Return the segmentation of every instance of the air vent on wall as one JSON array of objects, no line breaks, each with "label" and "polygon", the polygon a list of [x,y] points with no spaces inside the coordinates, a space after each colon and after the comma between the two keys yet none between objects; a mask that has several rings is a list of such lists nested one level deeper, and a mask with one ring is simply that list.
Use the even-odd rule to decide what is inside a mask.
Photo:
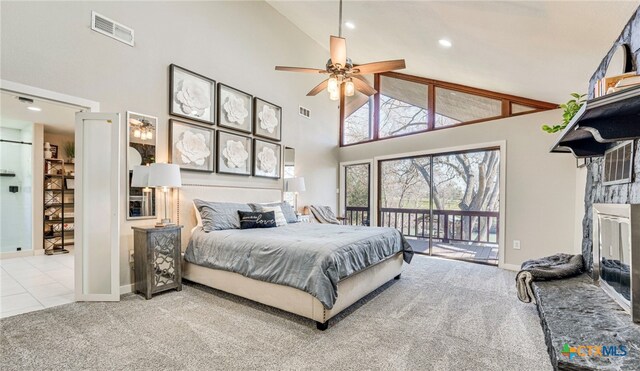
[{"label": "air vent on wall", "polygon": [[122,42],[130,46],[134,46],[134,30],[110,19],[93,11],[92,12],[92,23],[91,28],[95,31]]},{"label": "air vent on wall", "polygon": [[299,106],[299,115],[300,115],[306,118],[310,118],[310,110],[301,106]]},{"label": "air vent on wall", "polygon": [[634,141],[628,141],[611,148],[605,152],[604,159],[604,166],[603,185],[609,185],[631,183],[633,180]]}]

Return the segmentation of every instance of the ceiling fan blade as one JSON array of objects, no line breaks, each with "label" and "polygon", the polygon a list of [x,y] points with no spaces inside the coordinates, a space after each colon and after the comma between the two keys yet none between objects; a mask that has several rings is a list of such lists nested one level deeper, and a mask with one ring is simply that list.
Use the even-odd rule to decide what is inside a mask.
[{"label": "ceiling fan blade", "polygon": [[407,68],[404,59],[399,60],[395,60],[376,62],[359,65],[353,67],[353,73],[365,74],[378,73]]},{"label": "ceiling fan blade", "polygon": [[360,76],[352,76],[352,81],[354,84],[356,89],[364,94],[368,96],[374,95],[377,91],[372,87],[369,84],[366,80]]},{"label": "ceiling fan blade", "polygon": [[316,95],[327,88],[328,84],[328,79],[326,79],[319,84],[310,91],[309,92],[307,95],[308,96],[314,96]]},{"label": "ceiling fan blade", "polygon": [[293,67],[281,66],[277,66],[276,65],[275,70],[280,71],[296,72],[307,73],[327,73],[327,71],[326,70],[311,68]]},{"label": "ceiling fan blade", "polygon": [[331,60],[334,65],[339,64],[344,67],[346,64],[347,55],[346,48],[346,39],[341,37],[331,36],[330,39],[330,48]]}]

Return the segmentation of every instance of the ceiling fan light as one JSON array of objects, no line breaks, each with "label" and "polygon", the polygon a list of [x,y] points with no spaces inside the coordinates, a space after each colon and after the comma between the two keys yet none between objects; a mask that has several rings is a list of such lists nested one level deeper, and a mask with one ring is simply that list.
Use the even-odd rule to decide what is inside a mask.
[{"label": "ceiling fan light", "polygon": [[152,131],[148,131],[150,132],[147,132],[147,140],[149,140],[153,139],[153,135]]},{"label": "ceiling fan light", "polygon": [[353,96],[355,93],[355,86],[353,82],[354,81],[349,80],[345,82],[345,96]]},{"label": "ceiling fan light", "polygon": [[330,77],[328,81],[327,89],[329,93],[338,93],[338,81],[336,77]]},{"label": "ceiling fan light", "polygon": [[141,137],[141,133],[140,129],[135,129],[133,135],[134,133],[134,137],[136,138],[140,138]]},{"label": "ceiling fan light", "polygon": [[329,98],[334,101],[339,100],[340,96],[339,91],[337,89],[334,91],[329,91]]}]

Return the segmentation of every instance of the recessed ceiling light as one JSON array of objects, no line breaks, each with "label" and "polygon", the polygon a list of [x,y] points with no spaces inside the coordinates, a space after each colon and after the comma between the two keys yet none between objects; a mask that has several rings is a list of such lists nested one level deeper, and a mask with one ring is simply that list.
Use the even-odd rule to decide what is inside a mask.
[{"label": "recessed ceiling light", "polygon": [[33,111],[40,112],[42,109],[38,107],[34,106],[28,106],[27,109]]},{"label": "recessed ceiling light", "polygon": [[439,42],[440,45],[446,48],[448,48],[452,46],[452,42],[446,39],[440,39]]},{"label": "recessed ceiling light", "polygon": [[344,23],[345,26],[350,29],[355,29],[356,26],[355,25],[353,22],[348,21]]}]

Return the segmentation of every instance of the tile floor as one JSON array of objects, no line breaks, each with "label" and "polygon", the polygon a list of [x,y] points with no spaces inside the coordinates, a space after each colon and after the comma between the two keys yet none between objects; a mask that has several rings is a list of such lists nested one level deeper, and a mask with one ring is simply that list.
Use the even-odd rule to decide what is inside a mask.
[{"label": "tile floor", "polygon": [[17,258],[4,259],[0,260],[0,318],[2,318],[64,304],[74,302],[74,258],[73,253],[68,254],[47,256],[43,255]]}]

